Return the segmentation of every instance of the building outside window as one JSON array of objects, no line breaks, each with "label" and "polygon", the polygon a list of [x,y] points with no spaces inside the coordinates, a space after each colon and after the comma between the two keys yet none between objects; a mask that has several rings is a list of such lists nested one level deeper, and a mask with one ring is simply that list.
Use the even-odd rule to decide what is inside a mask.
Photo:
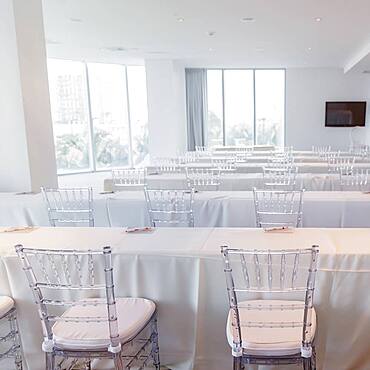
[{"label": "building outside window", "polygon": [[115,167],[140,166],[148,159],[148,122],[145,67],[141,66],[127,66],[115,64],[87,63],[76,61],[48,59],[48,68],[52,115],[57,164],[59,174],[87,171],[94,171],[107,169]]}]

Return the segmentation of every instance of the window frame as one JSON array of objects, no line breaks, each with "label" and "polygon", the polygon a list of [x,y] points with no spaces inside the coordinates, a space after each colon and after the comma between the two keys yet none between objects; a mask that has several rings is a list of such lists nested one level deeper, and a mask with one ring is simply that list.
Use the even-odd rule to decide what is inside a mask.
[{"label": "window frame", "polygon": [[[216,70],[221,71],[221,77],[222,85],[221,83],[222,92],[221,97],[222,95],[222,136],[223,134],[222,141],[224,147],[226,143],[226,137],[225,114],[225,93],[224,72],[228,70],[238,70],[243,71],[245,70],[253,72],[253,105],[254,109],[253,114],[253,145],[256,145],[256,141],[257,137],[256,133],[257,131],[256,106],[256,71],[284,71],[284,105],[283,112],[284,110],[283,131],[283,141],[282,146],[284,146],[286,141],[286,106],[287,108],[286,99],[286,68],[231,68],[218,68],[215,67],[211,68],[206,68],[207,72],[210,70]],[[208,105],[207,110],[208,112]]]},{"label": "window frame", "polygon": [[[57,168],[57,175],[60,176],[89,173],[100,172],[107,172],[119,167],[114,166],[98,169],[96,163],[96,151],[93,144],[94,142],[94,131],[92,115],[91,96],[90,87],[89,64],[103,64],[107,65],[111,64],[118,65],[123,67],[123,73],[125,77],[125,84],[124,88],[126,92],[127,116],[128,127],[129,143],[129,160],[127,166],[120,166],[119,168],[133,168],[132,136],[130,105],[129,88],[127,67],[131,65],[122,64],[120,63],[106,63],[71,59],[53,58],[49,58],[47,59],[55,60],[77,62],[82,63],[84,68],[84,77],[87,90],[87,95],[88,125],[89,135],[88,152],[90,157],[89,164],[89,168],[73,171],[66,171],[60,172]],[[142,65],[132,65],[135,66],[146,67]],[[54,125],[53,118],[52,120],[52,125]]]}]

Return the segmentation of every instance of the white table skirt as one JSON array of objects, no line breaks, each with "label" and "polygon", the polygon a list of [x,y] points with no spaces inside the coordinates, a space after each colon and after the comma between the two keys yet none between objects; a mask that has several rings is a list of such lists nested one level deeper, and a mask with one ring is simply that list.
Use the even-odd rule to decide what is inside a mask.
[{"label": "white table skirt", "polygon": [[[223,173],[221,179],[221,183],[218,190],[229,191],[235,191],[252,190],[254,187],[259,188],[263,188],[263,175],[258,173],[253,174],[235,173]],[[298,174],[296,179],[297,187],[310,191],[326,191],[341,190],[339,178],[339,175],[335,174]],[[146,179],[148,188],[157,189],[182,189],[187,188],[186,174],[182,173],[166,173],[164,174],[149,174]],[[113,187],[111,177],[104,180],[104,189],[107,191],[118,190]],[[133,189],[127,188],[127,190],[138,190],[134,188]]]},{"label": "white table skirt", "polygon": [[[328,173],[328,164],[324,162],[309,162],[305,163],[297,163],[293,164],[298,168],[298,173],[308,173],[317,174]],[[258,162],[260,163],[237,163],[235,172],[240,173],[263,173],[263,167],[268,167],[267,163]],[[197,163],[191,163],[187,165],[181,165],[184,169],[186,166],[193,167],[212,167],[212,162],[207,162],[201,163],[195,162]],[[354,168],[370,168],[370,162],[360,162],[353,165]],[[149,165],[148,170],[149,172],[155,170],[155,167]]]},{"label": "white table skirt", "polygon": [[221,244],[239,248],[305,248],[317,243],[320,247],[319,268],[314,300],[319,322],[319,328],[316,340],[319,370],[368,370],[370,366],[370,342],[369,317],[370,297],[368,290],[370,275],[370,229],[298,229],[291,233],[267,233],[260,229],[158,229],[150,234],[126,234],[122,229],[42,228],[26,233],[0,233],[0,294],[9,294],[16,300],[20,329],[25,355],[25,370],[39,370],[44,368],[44,357],[41,351],[41,327],[32,295],[12,246],[18,243],[31,247],[50,248],[67,248],[94,249],[109,245],[113,247],[116,290],[117,296],[139,296],[151,299],[157,303],[159,318],[160,352],[162,364],[176,370],[223,370],[231,368],[231,354],[225,337],[225,326],[228,307],[223,269],[219,251]]},{"label": "white table skirt", "polygon": [[[370,214],[370,194],[365,194],[358,192],[306,192],[304,196],[303,215],[303,227],[370,227],[370,217],[365,216]],[[195,226],[200,227],[256,227],[255,212],[252,192],[200,192],[195,194],[194,208]],[[107,201],[108,214],[112,226],[146,226],[149,222],[144,195],[140,192],[121,192],[109,197]]]},{"label": "white table skirt", "polygon": [[[317,155],[311,153],[310,155],[306,154],[299,154],[293,155],[294,161],[295,164],[304,163],[321,163],[327,166],[327,162],[324,158]],[[230,153],[216,152],[211,155],[205,154],[200,156],[197,160],[197,162],[202,163],[211,163],[213,158],[218,159],[230,159]],[[254,154],[246,157],[246,162],[251,164],[262,163],[266,165],[271,157],[271,154],[264,155],[258,154]],[[358,157],[355,162],[361,164],[368,167],[370,166],[369,159]],[[351,156],[351,153],[346,155]]]},{"label": "white table skirt", "polygon": [[[370,202],[370,195],[359,192],[306,192],[304,196],[303,215],[303,227],[370,227]],[[255,214],[252,192],[242,191],[225,192],[221,191],[196,192],[194,204],[195,227],[255,227]],[[149,222],[145,199],[142,191],[129,191],[110,194],[95,194],[94,203],[95,225],[100,227],[115,226],[147,226]],[[4,193],[0,193],[0,226],[49,226],[46,209],[41,194],[17,195]]]},{"label": "white table skirt", "polygon": [[[299,173],[310,174],[324,174],[328,173],[328,164],[325,162],[308,162],[304,163],[295,163]],[[236,163],[235,173],[262,173],[264,167],[268,167],[267,163],[260,162],[256,163]],[[193,167],[198,168],[211,167],[213,166],[212,162],[204,162],[200,163],[196,162],[185,165],[179,165],[185,172],[185,167]],[[370,162],[359,162],[354,164],[354,168],[370,168]],[[148,166],[148,172],[154,171],[156,170],[156,166]]]}]

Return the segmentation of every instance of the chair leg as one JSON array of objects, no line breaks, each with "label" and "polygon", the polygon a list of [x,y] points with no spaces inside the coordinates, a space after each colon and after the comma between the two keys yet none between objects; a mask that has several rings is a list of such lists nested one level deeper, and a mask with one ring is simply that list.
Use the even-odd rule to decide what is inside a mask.
[{"label": "chair leg", "polygon": [[313,347],[312,350],[311,362],[312,370],[316,370],[316,354],[315,347]]},{"label": "chair leg", "polygon": [[304,358],[303,361],[303,370],[313,370],[312,363],[312,358]]},{"label": "chair leg", "polygon": [[18,352],[15,359],[15,366],[16,370],[22,370],[23,368],[22,358],[20,354]]},{"label": "chair leg", "polygon": [[55,357],[53,353],[49,352],[47,352],[46,355],[46,370],[55,370]]},{"label": "chair leg", "polygon": [[159,346],[158,334],[157,323],[157,318],[154,318],[152,324],[152,332],[151,336],[152,346],[151,354],[153,361],[153,362],[155,369],[159,370],[160,368]]},{"label": "chair leg", "polygon": [[233,357],[233,370],[242,370],[243,368],[242,361],[242,357]]},{"label": "chair leg", "polygon": [[15,354],[15,368],[18,370],[22,370],[23,366],[22,361],[21,342],[20,341],[19,330],[15,311],[11,316],[10,321],[10,326],[11,330],[14,334],[14,345],[16,349]]},{"label": "chair leg", "polygon": [[116,354],[115,354],[113,359],[114,361],[114,369],[117,370],[124,370],[122,358],[122,353],[120,352]]}]

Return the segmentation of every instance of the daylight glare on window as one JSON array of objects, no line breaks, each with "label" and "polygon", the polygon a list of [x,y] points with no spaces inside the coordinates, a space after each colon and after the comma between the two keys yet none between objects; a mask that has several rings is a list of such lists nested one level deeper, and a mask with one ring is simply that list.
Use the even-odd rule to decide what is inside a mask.
[{"label": "daylight glare on window", "polygon": [[135,165],[141,165],[148,159],[148,122],[145,67],[141,66],[127,66],[115,64],[91,63],[53,59],[48,59],[49,87],[50,91],[54,136],[58,173],[69,173],[81,171],[90,171]]},{"label": "daylight glare on window", "polygon": [[285,103],[285,70],[209,69],[207,73],[207,97],[208,107],[206,127],[206,138],[208,146],[223,145],[273,145],[280,146],[284,145]]}]

